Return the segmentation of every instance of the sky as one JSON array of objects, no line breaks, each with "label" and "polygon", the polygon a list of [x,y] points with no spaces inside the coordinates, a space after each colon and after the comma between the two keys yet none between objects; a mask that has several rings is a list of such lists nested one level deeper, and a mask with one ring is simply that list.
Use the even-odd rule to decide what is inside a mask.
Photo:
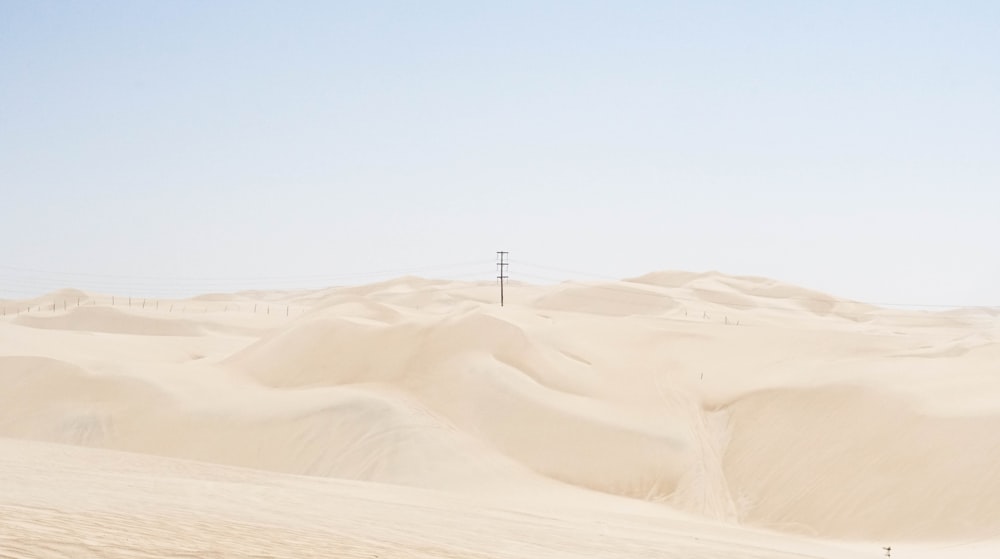
[{"label": "sky", "polygon": [[495,251],[510,251],[510,279],[531,282],[630,277],[657,270],[708,271],[763,276],[863,301],[937,305],[1000,305],[1000,3],[991,1],[687,2],[511,2],[0,1],[0,298],[27,297],[68,286],[138,296],[360,283],[404,274],[475,280],[495,277]]}]

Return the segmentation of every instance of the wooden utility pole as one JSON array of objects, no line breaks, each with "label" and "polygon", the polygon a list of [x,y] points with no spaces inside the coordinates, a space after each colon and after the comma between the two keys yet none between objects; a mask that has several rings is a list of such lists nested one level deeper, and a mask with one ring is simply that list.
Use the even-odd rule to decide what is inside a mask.
[{"label": "wooden utility pole", "polygon": [[507,258],[508,252],[506,251],[497,251],[498,263],[497,261],[498,271],[498,278],[500,286],[500,303],[502,308],[504,305],[504,284],[506,280],[509,277],[506,272],[509,265]]}]

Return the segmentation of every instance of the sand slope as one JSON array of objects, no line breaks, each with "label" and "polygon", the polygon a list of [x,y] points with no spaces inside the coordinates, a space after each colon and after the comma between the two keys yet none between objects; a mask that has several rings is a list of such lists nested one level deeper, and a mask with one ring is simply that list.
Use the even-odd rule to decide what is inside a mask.
[{"label": "sand slope", "polygon": [[[397,498],[422,502],[431,518],[468,521],[467,533],[489,533],[513,546],[512,527],[476,507],[511,507],[520,514],[554,514],[572,545],[552,544],[553,556],[626,556],[627,545],[673,545],[678,557],[781,556],[752,549],[777,549],[820,556],[848,556],[887,540],[925,554],[944,546],[957,553],[1000,537],[1000,326],[991,308],[935,313],[881,309],[763,278],[663,272],[619,282],[508,287],[508,306],[499,308],[492,285],[406,278],[367,286],[306,292],[218,294],[160,305],[57,304],[58,297],[90,298],[69,290],[30,302],[43,311],[20,312],[0,319],[0,446],[7,471],[19,471],[25,485],[0,481],[0,510],[19,527],[0,547],[19,541],[17,556],[33,556],[23,545],[49,522],[65,531],[48,535],[47,554],[99,553],[68,541],[89,528],[72,523],[72,510],[86,502],[94,515],[135,515],[121,488],[140,486],[156,510],[132,518],[146,523],[148,546],[102,547],[108,556],[161,556],[184,551],[170,542],[169,530],[194,530],[188,519],[200,506],[217,514],[227,538],[259,529],[274,530],[281,553],[362,556],[390,540],[407,556],[523,556],[442,532],[438,542],[385,531],[330,546],[329,529],[303,519],[343,513],[352,494],[372,495],[379,515],[420,523]],[[605,523],[608,509],[631,511],[617,522],[622,549],[583,536],[570,511],[589,510]],[[211,472],[205,495],[170,495],[174,470]],[[262,499],[259,488],[276,483],[290,491],[283,514],[247,511]],[[102,493],[97,497],[73,496],[74,479]],[[519,516],[515,524],[545,540],[540,525]],[[701,530],[711,542],[680,542],[683,531]],[[312,490],[328,496],[321,503],[295,501]],[[251,548],[222,547],[218,553],[237,556]],[[803,538],[839,540],[840,549]],[[54,453],[61,459],[36,469]],[[66,492],[43,489],[62,483]],[[519,551],[544,556],[542,548]]]}]

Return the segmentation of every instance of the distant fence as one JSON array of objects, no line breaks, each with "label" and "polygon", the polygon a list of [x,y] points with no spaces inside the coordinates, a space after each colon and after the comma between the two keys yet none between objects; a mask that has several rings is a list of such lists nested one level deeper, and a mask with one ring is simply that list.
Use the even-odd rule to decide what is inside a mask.
[{"label": "distant fence", "polygon": [[60,298],[48,300],[25,302],[10,301],[0,302],[0,318],[23,315],[36,315],[68,312],[80,307],[109,307],[156,313],[232,313],[255,314],[271,316],[291,316],[303,314],[311,308],[307,306],[274,302],[172,300],[111,296],[109,297],[92,297]]}]

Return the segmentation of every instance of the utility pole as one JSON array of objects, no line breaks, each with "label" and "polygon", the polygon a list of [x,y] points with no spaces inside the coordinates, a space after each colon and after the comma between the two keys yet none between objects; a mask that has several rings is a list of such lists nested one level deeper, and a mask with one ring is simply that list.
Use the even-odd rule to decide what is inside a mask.
[{"label": "utility pole", "polygon": [[501,307],[504,307],[504,283],[509,276],[506,274],[509,264],[507,260],[508,251],[497,251],[498,263],[497,261],[498,273],[497,279],[498,278],[500,286],[500,299]]}]

